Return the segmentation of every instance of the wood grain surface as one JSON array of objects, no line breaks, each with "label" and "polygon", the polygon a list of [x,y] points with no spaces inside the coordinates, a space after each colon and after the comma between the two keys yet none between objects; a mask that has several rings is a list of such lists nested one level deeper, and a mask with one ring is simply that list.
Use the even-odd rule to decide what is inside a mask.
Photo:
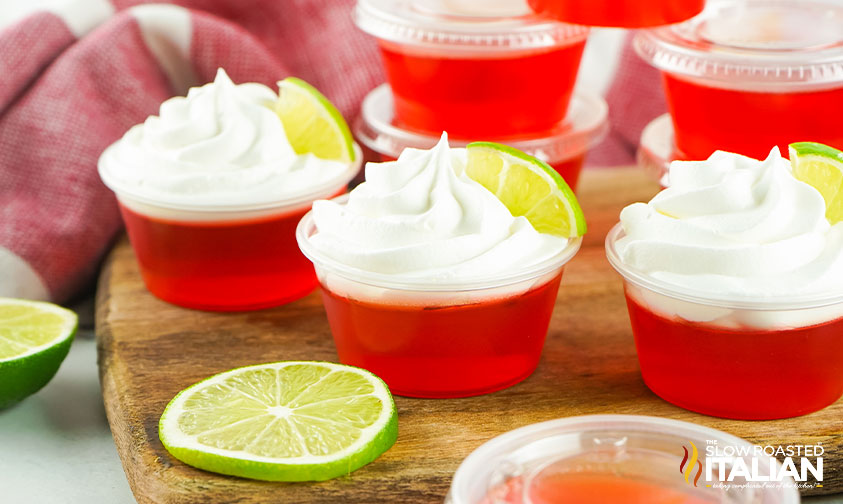
[{"label": "wood grain surface", "polygon": [[640,377],[620,279],[605,259],[602,240],[623,206],[634,201],[647,201],[659,188],[636,169],[585,171],[579,195],[590,227],[582,249],[566,268],[541,363],[535,373],[523,382],[504,391],[468,399],[430,400],[396,397],[400,431],[397,443],[378,460],[346,477],[320,483],[265,483],[218,475],[194,469],[171,457],[158,441],[157,422],[166,404],[178,391],[210,375],[239,366],[281,360],[338,360],[318,291],[297,302],[274,309],[243,313],[208,313],[179,308],[156,299],[144,289],[132,251],[125,239],[114,248],[100,279],[97,304],[97,333],[101,382],[110,426],[131,487],[139,503],[432,503],[444,501],[454,470],[472,450],[496,435],[532,423],[566,416],[603,413],[654,415],[699,423],[763,444],[822,443],[825,448],[825,485],[813,492],[843,492],[843,400],[817,413],[794,419],[762,422],[741,422],[702,416],[673,406],[650,393]]}]

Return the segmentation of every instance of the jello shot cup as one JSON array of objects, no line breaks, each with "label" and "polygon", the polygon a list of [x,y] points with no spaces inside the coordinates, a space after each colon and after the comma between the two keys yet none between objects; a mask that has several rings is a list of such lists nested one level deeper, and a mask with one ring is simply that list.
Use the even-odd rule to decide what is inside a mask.
[{"label": "jello shot cup", "polygon": [[[603,139],[608,129],[607,115],[608,108],[604,100],[598,96],[587,92],[577,92],[573,95],[566,118],[553,128],[538,134],[522,135],[501,139],[474,137],[450,141],[453,146],[461,147],[476,140],[492,140],[504,143],[546,162],[558,172],[575,191],[587,152]],[[405,148],[430,149],[439,141],[439,137],[400,127],[393,111],[394,100],[389,86],[384,84],[369,93],[363,101],[360,115],[354,125],[355,136],[362,145],[370,160],[379,162],[395,160]]]},{"label": "jello shot cup", "polygon": [[394,94],[395,115],[399,126],[436,135],[445,130],[455,138],[490,138],[549,130],[564,119],[573,90],[588,31],[585,27],[560,23],[531,13],[524,2],[497,2],[493,4],[464,0],[359,0],[354,14],[356,25],[377,39],[389,83]]},{"label": "jello shot cup", "polygon": [[302,252],[313,262],[322,290],[322,296],[340,362],[364,368],[380,376],[395,394],[412,397],[433,398],[449,398],[479,395],[509,387],[527,378],[538,365],[565,266],[573,257],[581,245],[581,238],[574,239],[556,255],[534,266],[468,282],[427,279],[397,281],[389,275],[371,273],[347,266],[321,253],[310,241],[316,229],[311,213],[302,218],[296,233]]},{"label": "jello shot cup", "polygon": [[[185,97],[171,97],[160,106],[160,113],[131,128],[122,138],[103,151],[98,164],[101,179],[115,194],[144,282],[151,293],[162,300],[188,308],[217,311],[253,310],[280,305],[305,296],[318,285],[312,265],[299,251],[295,237],[295,228],[314,200],[333,197],[345,192],[349,182],[358,172],[363,159],[360,148],[348,139],[348,161],[322,159],[311,152],[297,153],[287,137],[288,129],[295,129],[295,124],[284,125],[274,106],[282,107],[284,101],[271,89],[258,83],[234,84],[221,68],[213,82],[191,89]],[[284,80],[279,84],[315,103],[326,101],[304,82]]]},{"label": "jello shot cup", "polygon": [[625,234],[619,223],[606,236],[606,249],[609,262],[622,275],[631,326],[642,376],[647,386],[659,397],[682,408],[712,416],[746,420],[764,420],[794,417],[817,411],[837,401],[843,394],[843,298],[843,289],[834,295],[814,296],[775,296],[750,299],[737,296],[723,296],[686,289],[658,279],[624,263],[619,256],[616,244]]},{"label": "jello shot cup", "polygon": [[685,21],[701,12],[705,5],[705,0],[649,0],[645,2],[638,0],[528,0],[529,5],[535,12],[546,15],[567,23],[591,26],[631,28],[644,28],[677,23]]},{"label": "jello shot cup", "polygon": [[843,148],[843,124],[828,110],[843,99],[843,4],[830,0],[787,0],[781,1],[751,0],[740,2],[714,0],[710,2],[702,14],[684,23],[640,32],[634,41],[638,54],[661,70],[669,109],[675,129],[677,147],[684,159],[704,159],[717,149],[763,159],[773,144],[786,153],[789,142],[814,141]]},{"label": "jello shot cup", "polygon": [[339,176],[297,197],[260,205],[215,205],[199,206],[173,205],[163,201],[153,201],[132,193],[111,180],[103,168],[113,161],[107,149],[100,161],[102,179],[115,193],[128,236],[138,262],[141,275],[148,290],[157,297],[172,304],[195,309],[213,311],[240,311],[261,309],[281,305],[303,297],[314,290],[318,284],[312,264],[301,254],[295,239],[296,226],[315,200],[333,197],[346,191],[348,182],[359,172],[362,156],[358,150],[358,160]]},{"label": "jello shot cup", "polygon": [[724,432],[682,421],[639,415],[591,415],[565,418],[533,424],[507,432],[481,445],[464,460],[455,473],[445,504],[603,504],[607,503],[748,504],[796,504],[801,501],[794,481],[788,474],[776,481],[754,482],[749,470],[760,467],[769,475],[771,468],[780,472],[783,466],[774,458],[759,451],[747,441]]}]

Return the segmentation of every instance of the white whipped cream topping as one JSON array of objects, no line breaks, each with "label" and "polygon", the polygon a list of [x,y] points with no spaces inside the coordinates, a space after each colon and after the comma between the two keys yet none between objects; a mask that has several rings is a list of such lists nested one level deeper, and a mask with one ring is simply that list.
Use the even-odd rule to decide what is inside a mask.
[{"label": "white whipped cream topping", "polygon": [[434,283],[440,280],[457,281],[488,278],[498,274],[528,268],[556,256],[569,244],[567,239],[537,232],[525,217],[514,217],[497,197],[465,174],[466,149],[451,149],[444,134],[437,146],[430,150],[405,149],[396,162],[368,163],[366,167],[366,181],[353,190],[344,204],[324,200],[314,202],[312,211],[317,232],[309,239],[319,253],[342,264],[368,272],[391,275],[395,279],[424,279]]},{"label": "white whipped cream topping", "polygon": [[[818,190],[792,177],[789,163],[775,147],[764,162],[731,153],[716,152],[707,161],[693,162],[674,161],[670,167],[671,186],[646,203],[633,203],[620,213],[625,235],[615,246],[623,263],[660,281],[692,293],[747,301],[843,293],[843,222],[831,227],[825,217],[825,203]],[[806,314],[812,319],[817,313],[793,313],[783,318],[775,314],[706,307],[689,303],[677,303],[671,307],[668,297],[653,294],[648,301],[665,312],[698,321],[720,320],[727,325],[751,324],[756,326],[801,324]],[[843,310],[839,305],[832,310],[837,313]],[[824,309],[822,317],[832,317]]]},{"label": "white whipped cream topping", "polygon": [[158,116],[151,116],[142,124],[134,126],[117,142],[104,153],[100,161],[100,170],[105,181],[114,189],[163,203],[193,205],[228,205],[273,203],[296,197],[336,179],[349,169],[348,164],[317,158],[311,154],[297,155],[288,141],[282,123],[273,110],[278,95],[265,85],[254,83],[235,85],[223,70],[219,69],[214,82],[190,89],[186,97],[174,97],[163,102]]}]

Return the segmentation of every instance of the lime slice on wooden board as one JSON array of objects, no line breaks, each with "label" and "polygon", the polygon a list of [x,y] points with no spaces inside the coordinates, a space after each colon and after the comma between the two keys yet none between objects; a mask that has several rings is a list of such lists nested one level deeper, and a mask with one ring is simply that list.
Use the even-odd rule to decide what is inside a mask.
[{"label": "lime slice on wooden board", "polygon": [[549,165],[512,147],[490,142],[476,142],[467,145],[467,159],[466,174],[496,195],[515,217],[525,216],[537,231],[569,238],[580,236],[586,233],[585,218],[575,195],[563,178]]},{"label": "lime slice on wooden board", "polygon": [[78,318],[74,312],[50,303],[8,298],[0,298],[0,409],[18,402],[41,389],[53,378],[68,353],[78,325]]},{"label": "lime slice on wooden board", "polygon": [[166,449],[176,458],[191,466],[218,473],[268,481],[320,481],[346,475],[374,460],[391,447],[397,438],[397,413],[391,394],[382,380],[370,372],[354,367],[325,362],[289,361],[244,367],[217,374],[182,391],[168,404],[159,422],[159,436]]}]

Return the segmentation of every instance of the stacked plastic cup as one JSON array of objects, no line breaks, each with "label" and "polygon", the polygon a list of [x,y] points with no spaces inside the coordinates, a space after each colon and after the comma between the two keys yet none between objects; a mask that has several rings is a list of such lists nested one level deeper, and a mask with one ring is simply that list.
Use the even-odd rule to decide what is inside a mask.
[{"label": "stacked plastic cup", "polygon": [[[445,130],[456,146],[473,141],[494,141],[516,147],[552,164],[572,187],[576,184],[584,154],[603,127],[606,106],[599,97],[575,98],[574,87],[588,32],[586,27],[563,23],[531,12],[524,0],[499,0],[492,2],[456,0],[359,0],[355,13],[355,21],[360,28],[376,38],[382,55],[389,86],[375,89],[366,100],[368,109],[356,131],[358,138],[366,138],[375,160],[395,158],[405,146],[430,147]],[[584,113],[599,120],[584,129],[580,124]],[[584,137],[586,148],[571,148],[572,144],[582,143]]]},{"label": "stacked plastic cup", "polygon": [[676,156],[681,159],[705,159],[716,150],[735,152],[756,158],[764,158],[773,144],[786,153],[788,143],[813,140],[843,149],[843,125],[830,110],[843,99],[843,4],[835,0],[711,0],[702,14],[684,23],[640,32],[635,38],[635,48],[643,58],[661,70],[673,129],[661,128],[665,137],[674,135]]}]

